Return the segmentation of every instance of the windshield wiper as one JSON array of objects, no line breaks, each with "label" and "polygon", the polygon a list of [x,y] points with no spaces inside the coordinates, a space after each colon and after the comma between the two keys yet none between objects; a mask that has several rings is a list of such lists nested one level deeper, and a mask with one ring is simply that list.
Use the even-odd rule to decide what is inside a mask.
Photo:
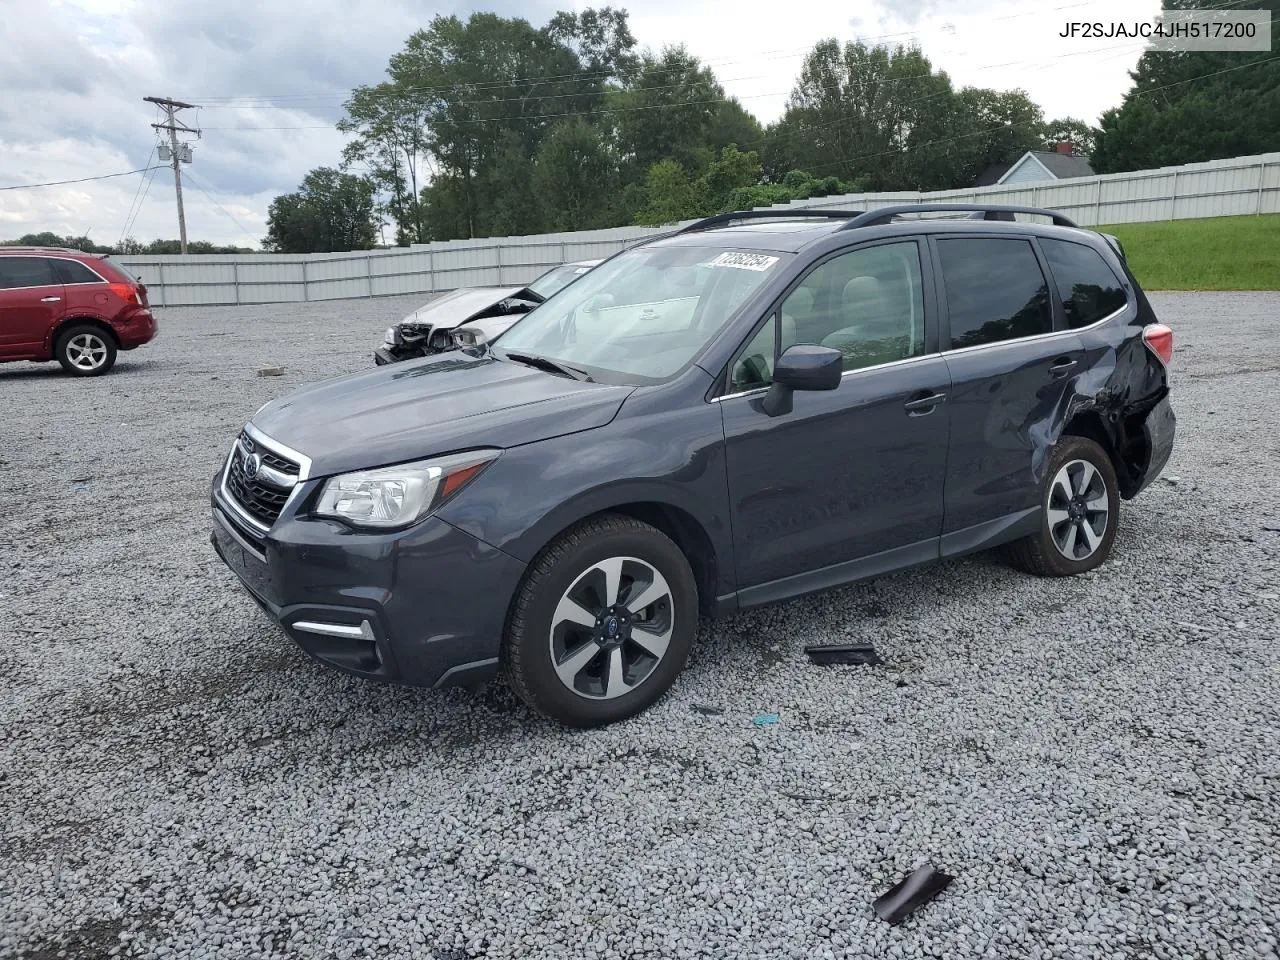
[{"label": "windshield wiper", "polygon": [[584,382],[595,382],[587,372],[546,357],[532,355],[508,351],[504,351],[503,356],[511,360]]}]

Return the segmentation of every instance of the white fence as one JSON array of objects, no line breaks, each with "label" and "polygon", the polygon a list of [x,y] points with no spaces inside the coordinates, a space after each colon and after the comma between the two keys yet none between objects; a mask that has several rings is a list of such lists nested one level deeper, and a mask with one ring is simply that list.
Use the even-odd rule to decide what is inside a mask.
[{"label": "white fence", "polygon": [[[115,260],[146,283],[152,303],[159,306],[235,304],[305,301],[431,292],[476,285],[518,285],[528,282],[549,267],[568,261],[606,257],[668,228],[622,227],[596,231],[439,242],[398,249],[311,255],[120,256]],[[1031,184],[1012,184],[958,190],[845,195],[795,201],[769,209],[832,207],[865,210],[902,202],[981,202],[1045,207],[1060,211],[1083,225],[1091,225],[1280,212],[1280,152],[1151,170]]]}]

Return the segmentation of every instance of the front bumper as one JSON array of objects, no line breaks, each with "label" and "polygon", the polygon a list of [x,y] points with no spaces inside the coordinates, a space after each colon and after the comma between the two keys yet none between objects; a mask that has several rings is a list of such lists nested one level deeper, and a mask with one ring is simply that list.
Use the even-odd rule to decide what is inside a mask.
[{"label": "front bumper", "polygon": [[[507,609],[526,564],[433,516],[405,530],[386,533],[357,533],[339,523],[302,517],[288,508],[264,536],[247,528],[223,500],[220,472],[212,488],[213,547],[259,605],[312,657],[332,667],[363,677],[418,686],[478,685],[495,675]],[[306,501],[308,490],[297,501]]]}]

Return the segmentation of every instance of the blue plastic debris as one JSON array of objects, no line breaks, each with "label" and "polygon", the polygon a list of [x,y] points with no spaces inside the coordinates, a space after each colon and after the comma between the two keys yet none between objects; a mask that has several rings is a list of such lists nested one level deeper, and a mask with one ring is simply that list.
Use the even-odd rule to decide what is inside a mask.
[{"label": "blue plastic debris", "polygon": [[776,725],[779,721],[779,715],[776,713],[770,713],[766,714],[761,714],[757,715],[752,718],[752,723],[760,727]]}]

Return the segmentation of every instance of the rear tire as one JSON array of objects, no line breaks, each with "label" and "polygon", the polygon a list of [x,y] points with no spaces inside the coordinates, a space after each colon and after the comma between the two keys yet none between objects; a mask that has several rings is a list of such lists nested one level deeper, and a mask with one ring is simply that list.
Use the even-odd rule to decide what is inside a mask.
[{"label": "rear tire", "polygon": [[657,529],[627,516],[608,514],[585,521],[562,535],[535,558],[518,590],[509,615],[503,647],[503,662],[510,687],[535,711],[571,726],[586,728],[612,723],[644,711],[666,693],[686,662],[697,629],[698,611],[697,587],[689,562],[677,545]]},{"label": "rear tire", "polygon": [[1041,487],[1041,514],[1039,531],[1007,546],[1006,555],[1015,567],[1037,576],[1052,577],[1070,576],[1090,571],[1103,563],[1111,556],[1118,523],[1120,498],[1113,465],[1107,452],[1094,440],[1068,435],[1062,437],[1050,458]]},{"label": "rear tire", "polygon": [[55,345],[55,357],[66,372],[74,376],[86,377],[104,375],[113,367],[117,354],[117,348],[113,337],[101,328],[90,324],[80,324],[69,327],[60,334]]}]

